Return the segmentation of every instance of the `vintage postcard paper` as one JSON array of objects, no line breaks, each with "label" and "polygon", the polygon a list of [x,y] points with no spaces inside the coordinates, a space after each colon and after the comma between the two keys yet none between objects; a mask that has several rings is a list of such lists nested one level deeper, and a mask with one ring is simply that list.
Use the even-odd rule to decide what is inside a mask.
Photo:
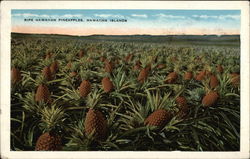
[{"label": "vintage postcard paper", "polygon": [[249,10],[247,2],[159,2],[142,1],[134,2],[97,1],[91,2],[40,2],[3,2],[1,9],[1,150],[2,158],[188,158],[249,158],[249,29]]}]

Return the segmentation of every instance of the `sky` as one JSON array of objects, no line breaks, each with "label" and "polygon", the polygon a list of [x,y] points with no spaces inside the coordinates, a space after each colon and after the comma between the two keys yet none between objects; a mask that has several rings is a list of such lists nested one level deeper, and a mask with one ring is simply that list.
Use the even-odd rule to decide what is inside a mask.
[{"label": "sky", "polygon": [[[29,10],[11,10],[12,22],[12,32],[27,33],[52,34],[81,35],[103,34],[108,35],[131,35],[138,34],[161,35],[205,35],[213,34],[220,35],[229,35],[240,34],[240,10],[154,10],[119,10],[104,10],[102,9],[80,10]],[[86,19],[106,19],[106,22],[90,22]],[[79,19],[83,21],[58,21],[61,19]],[[57,21],[35,21],[39,19],[54,19]],[[126,20],[126,22],[111,22],[110,19],[119,20]],[[27,19],[33,19],[33,21],[27,21]]]}]

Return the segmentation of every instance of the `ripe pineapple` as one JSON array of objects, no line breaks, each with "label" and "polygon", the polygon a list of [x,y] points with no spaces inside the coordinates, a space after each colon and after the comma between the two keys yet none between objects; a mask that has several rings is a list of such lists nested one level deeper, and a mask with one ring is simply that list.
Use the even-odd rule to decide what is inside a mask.
[{"label": "ripe pineapple", "polygon": [[203,71],[199,72],[198,76],[197,74],[195,79],[198,81],[200,81],[204,79],[206,74],[206,71]]},{"label": "ripe pineapple", "polygon": [[240,75],[237,73],[232,73],[231,76],[231,82],[233,86],[238,86],[240,83]]},{"label": "ripe pineapple", "polygon": [[79,90],[81,98],[82,97],[86,97],[91,91],[91,83],[87,80],[83,80],[80,85]]},{"label": "ripe pineapple", "polygon": [[50,92],[48,88],[45,84],[40,84],[37,89],[36,92],[35,97],[35,101],[38,102],[43,102],[41,101],[45,102],[49,102],[50,100]]},{"label": "ripe pineapple", "polygon": [[106,72],[111,73],[113,70],[113,65],[111,61],[106,61],[105,63],[105,67],[104,68]]},{"label": "ripe pineapple", "polygon": [[45,59],[51,59],[53,55],[51,52],[47,52],[49,53],[46,53]]},{"label": "ripe pineapple", "polygon": [[186,111],[187,109],[187,102],[186,98],[182,96],[178,96],[176,99],[177,106],[179,107],[181,111]]},{"label": "ripe pineapple", "polygon": [[144,122],[145,125],[154,126],[156,126],[162,128],[170,121],[172,117],[171,113],[164,109],[158,109],[156,110],[151,114],[148,116]]},{"label": "ripe pineapple", "polygon": [[170,84],[175,83],[178,77],[178,74],[176,72],[172,72],[170,73],[169,73],[167,77],[165,82]]},{"label": "ripe pineapple", "polygon": [[141,69],[141,66],[136,64],[135,66],[134,64],[133,70],[136,70],[134,71],[139,70]]},{"label": "ripe pineapple", "polygon": [[58,63],[59,62],[55,61],[50,65],[50,70],[51,74],[54,74],[58,71],[59,67]]},{"label": "ripe pineapple", "polygon": [[187,73],[186,71],[184,75],[184,80],[191,80],[193,77],[193,73],[192,72],[194,68],[194,65],[192,64],[190,64],[186,67],[188,67]]},{"label": "ripe pineapple", "polygon": [[38,139],[36,143],[36,145],[35,150],[38,151],[58,151],[62,149],[62,144],[61,137],[50,132],[45,132],[47,133],[42,134]]},{"label": "ripe pineapple", "polygon": [[191,72],[186,72],[184,75],[184,80],[191,80],[193,77],[193,73]]},{"label": "ripe pineapple", "polygon": [[43,68],[42,73],[43,77],[47,80],[49,81],[53,79],[50,68],[51,67],[47,66]]},{"label": "ripe pineapple", "polygon": [[133,54],[128,54],[125,58],[125,62],[127,62],[127,63],[131,61],[133,57]]},{"label": "ripe pineapple", "polygon": [[144,83],[148,77],[149,71],[147,68],[145,68],[141,70],[137,79],[140,83]]},{"label": "ripe pineapple", "polygon": [[165,83],[171,84],[176,82],[178,78],[179,66],[180,65],[176,65],[174,68],[173,72],[171,72],[167,75]]},{"label": "ripe pineapple", "polygon": [[210,86],[211,88],[215,88],[219,85],[219,81],[217,77],[215,75],[211,75],[210,78]]},{"label": "ripe pineapple", "polygon": [[91,136],[95,139],[100,140],[105,139],[105,138],[107,135],[107,130],[108,130],[107,126],[107,122],[103,114],[98,110],[91,108],[90,108],[86,115],[86,118],[84,123],[85,131],[85,132],[87,136]]},{"label": "ripe pineapple", "polygon": [[224,70],[222,66],[220,65],[218,65],[217,68],[216,68],[219,73],[223,73]]},{"label": "ripe pineapple", "polygon": [[103,56],[101,56],[100,59],[101,62],[105,62],[106,60],[107,59]]},{"label": "ripe pineapple", "polygon": [[186,98],[182,96],[178,96],[176,99],[176,103],[179,108],[179,110],[177,114],[178,117],[183,118],[187,115],[188,109],[187,102]]},{"label": "ripe pineapple", "polygon": [[71,69],[72,65],[71,61],[68,62],[66,67],[68,68],[66,69]]},{"label": "ripe pineapple", "polygon": [[81,49],[78,54],[79,58],[82,58],[85,54],[84,50],[82,49]]},{"label": "ripe pineapple", "polygon": [[71,72],[70,73],[70,77],[75,77],[79,74],[75,71]]},{"label": "ripe pineapple", "polygon": [[104,77],[102,80],[102,85],[105,93],[106,92],[107,93],[112,91],[114,87],[113,84],[109,78],[110,77]]},{"label": "ripe pineapple", "polygon": [[203,97],[202,102],[203,106],[208,107],[209,107],[215,104],[217,101],[219,97],[219,94],[215,91],[211,91],[209,92]]},{"label": "ripe pineapple", "polygon": [[162,69],[166,67],[166,65],[164,64],[158,64],[157,67],[158,69]]},{"label": "ripe pineapple", "polygon": [[15,84],[21,80],[22,78],[20,70],[14,67],[11,69],[11,81],[14,85]]}]

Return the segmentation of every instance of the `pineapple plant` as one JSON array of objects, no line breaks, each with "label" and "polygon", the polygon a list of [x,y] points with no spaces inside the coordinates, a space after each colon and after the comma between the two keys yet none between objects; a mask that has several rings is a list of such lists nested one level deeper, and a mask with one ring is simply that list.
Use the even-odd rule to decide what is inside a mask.
[{"label": "pineapple plant", "polygon": [[92,95],[88,97],[87,101],[87,105],[90,107],[86,115],[85,122],[84,120],[85,133],[87,136],[95,140],[103,140],[107,137],[108,129],[107,121],[105,118],[104,114],[99,110],[98,109],[98,105],[100,101],[101,96],[100,93],[99,93],[95,91]]},{"label": "pineapple plant", "polygon": [[102,81],[102,85],[104,92],[108,93],[112,91],[114,88],[113,84],[110,79],[110,78],[106,76],[107,77],[103,77]]},{"label": "pineapple plant", "polygon": [[80,65],[78,62],[75,62],[71,63],[71,64],[69,76],[73,78],[78,76],[78,72]]},{"label": "pineapple plant", "polygon": [[193,77],[193,73],[192,72],[194,68],[194,66],[195,65],[192,64],[188,65],[188,69],[186,73],[185,71],[184,77],[184,80],[188,80],[187,81],[192,79]]},{"label": "pineapple plant", "polygon": [[167,76],[165,82],[166,83],[171,84],[176,82],[178,78],[179,66],[175,66],[174,70],[172,71],[174,72],[170,72]]},{"label": "pineapple plant", "polygon": [[151,109],[152,113],[144,120],[144,125],[155,126],[161,129],[171,120],[173,116],[171,112],[165,108],[169,103],[168,104],[170,94],[168,94],[160,95],[160,91],[158,89],[157,92],[154,94],[149,91],[147,91],[147,97],[148,105]]},{"label": "pineapple plant", "polygon": [[36,142],[35,149],[37,151],[58,151],[62,150],[62,136],[60,132],[60,131],[64,129],[63,127],[63,123],[66,118],[65,119],[65,114],[64,110],[55,104],[51,105],[53,106],[47,107],[42,108],[39,113],[41,116],[41,120],[39,124],[40,128],[42,131],[43,132],[39,137]]}]

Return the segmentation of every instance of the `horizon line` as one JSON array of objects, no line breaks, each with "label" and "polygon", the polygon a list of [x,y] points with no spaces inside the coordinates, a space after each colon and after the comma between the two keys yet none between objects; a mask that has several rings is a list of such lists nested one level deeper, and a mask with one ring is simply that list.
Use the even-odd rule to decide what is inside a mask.
[{"label": "horizon line", "polygon": [[70,36],[77,36],[75,37],[84,36],[92,36],[96,35],[103,36],[131,36],[138,35],[142,36],[142,35],[146,36],[144,35],[151,36],[171,36],[178,35],[183,36],[187,35],[191,36],[189,35],[195,36],[193,35],[198,36],[214,35],[217,36],[230,36],[235,35],[233,36],[239,35],[240,37],[240,34],[118,34],[114,35],[110,34],[96,34],[84,35],[80,35],[64,34],[58,34],[54,33],[56,34],[46,33],[33,33],[17,32],[12,32],[10,33],[25,34],[30,34],[45,35],[43,34],[48,35],[55,35]]}]

